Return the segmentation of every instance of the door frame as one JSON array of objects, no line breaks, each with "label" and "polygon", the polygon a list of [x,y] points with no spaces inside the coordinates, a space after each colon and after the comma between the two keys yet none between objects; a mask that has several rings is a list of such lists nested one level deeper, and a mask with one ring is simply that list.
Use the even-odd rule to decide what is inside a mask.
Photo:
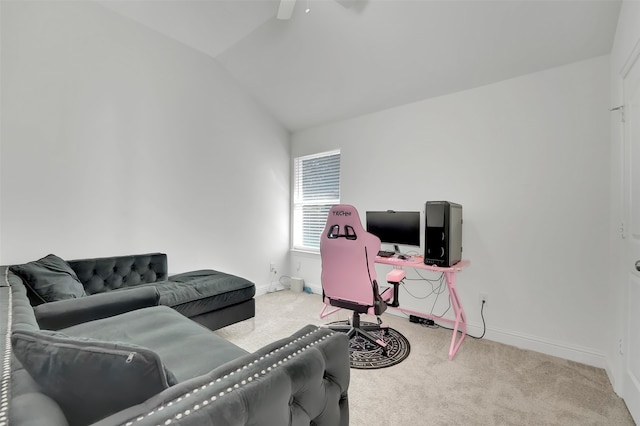
[{"label": "door frame", "polygon": [[632,250],[630,246],[632,213],[632,204],[631,197],[633,173],[631,161],[632,147],[629,131],[629,117],[625,85],[625,81],[634,67],[640,67],[640,39],[638,39],[631,53],[620,71],[620,80],[622,87],[622,120],[621,175],[621,204],[622,209],[621,226],[622,250],[620,263],[623,274],[619,275],[622,281],[624,301],[620,306],[624,312],[622,316],[623,324],[622,336],[624,344],[620,348],[622,354],[621,369],[619,376],[622,382],[618,388],[635,422],[640,423],[640,384],[630,370],[631,329],[630,322],[633,315],[630,296],[632,291],[633,281],[639,281],[640,277],[631,272],[631,267],[628,263],[631,259]]}]

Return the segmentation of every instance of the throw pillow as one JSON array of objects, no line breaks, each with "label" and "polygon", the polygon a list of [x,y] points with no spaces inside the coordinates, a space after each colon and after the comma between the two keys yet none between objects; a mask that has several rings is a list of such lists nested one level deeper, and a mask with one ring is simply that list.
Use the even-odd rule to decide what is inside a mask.
[{"label": "throw pillow", "polygon": [[43,302],[49,302],[86,296],[84,288],[82,284],[73,270],[64,260],[50,253],[44,258],[24,264],[11,266],[10,270],[21,277],[36,296]]},{"label": "throw pillow", "polygon": [[71,426],[90,424],[119,411],[142,402],[165,389],[177,383],[173,374],[166,369],[156,353],[147,348],[131,344],[73,337],[57,332],[40,330],[38,331],[14,331],[11,338],[14,353],[25,369],[42,388],[45,393],[59,404]]}]

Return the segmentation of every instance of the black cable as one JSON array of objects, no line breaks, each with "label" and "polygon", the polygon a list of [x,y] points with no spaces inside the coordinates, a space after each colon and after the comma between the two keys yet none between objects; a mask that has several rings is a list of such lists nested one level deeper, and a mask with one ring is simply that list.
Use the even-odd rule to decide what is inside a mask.
[{"label": "black cable", "polygon": [[486,324],[483,311],[484,311],[484,306],[486,302],[485,300],[482,301],[481,310],[481,316],[483,323],[483,332],[481,336],[477,337],[471,336],[472,338],[477,339],[481,339],[485,336],[486,330]]},{"label": "black cable", "polygon": [[435,291],[432,286],[431,292],[430,292],[426,295],[422,297],[419,297],[413,294],[409,291],[407,287],[404,283],[404,278],[400,283],[405,290],[411,297],[415,299],[422,300],[426,299],[432,295],[435,294]]},{"label": "black cable", "polygon": [[[433,317],[442,318],[451,308],[451,298],[449,295],[448,300],[448,306],[446,310],[441,314],[439,315],[435,315],[433,314],[433,310],[437,301],[438,295],[444,293],[444,289],[448,289],[445,285],[442,291],[442,292],[437,295],[436,300],[433,305],[431,310],[431,314]],[[441,283],[441,287],[443,284],[444,283]]]},{"label": "black cable", "polygon": [[440,276],[434,279],[430,279],[423,276],[416,270],[417,275],[421,278],[408,278],[406,277],[402,280],[411,281],[424,281],[429,282],[432,286],[432,290],[435,283],[441,284],[443,280],[444,276],[444,273],[441,273]]},{"label": "black cable", "polygon": [[[471,338],[478,340],[482,339],[485,335],[486,331],[486,324],[483,312],[485,303],[487,302],[483,301],[482,303],[481,310],[481,316],[483,323],[483,331],[481,335],[479,337],[471,335],[467,333],[465,333],[465,335]],[[442,328],[448,330],[453,331],[453,328],[446,327],[439,324],[435,324],[435,326],[428,326],[426,327],[433,328]]]},{"label": "black cable", "polygon": [[[413,298],[419,300],[424,300],[435,294],[436,296],[429,314],[436,317],[441,317],[445,315],[451,308],[451,301],[449,297],[449,304],[446,310],[440,315],[434,315],[432,310],[434,310],[440,295],[444,293],[447,288],[444,281],[444,273],[440,273],[439,277],[435,279],[429,279],[422,276],[417,270],[416,273],[422,278],[404,278],[400,283],[406,292]],[[407,287],[404,283],[405,280],[425,281],[431,284],[431,291],[426,295],[421,297],[417,296],[409,291]],[[437,282],[437,288],[435,285]]]},{"label": "black cable", "polygon": [[435,293],[436,295],[435,300],[434,300],[430,311],[430,315],[432,315],[440,295],[443,293],[442,286],[443,285],[442,280],[442,276],[440,280],[440,281]]},{"label": "black cable", "polygon": [[422,280],[430,282],[437,282],[441,280],[444,276],[444,273],[442,272],[441,271],[440,276],[434,279],[430,279],[422,275],[419,270],[415,269],[416,274],[421,278],[406,278],[404,279],[411,280]]},{"label": "black cable", "polygon": [[[421,275],[419,271],[415,269],[415,271],[420,278],[404,278],[400,283],[406,292],[415,299],[422,300],[427,298],[434,294],[437,295],[431,309],[430,316],[434,318],[443,318],[451,308],[451,297],[448,298],[448,306],[444,312],[440,315],[434,315],[433,311],[437,302],[439,295],[444,293],[445,289],[448,290],[448,287],[444,285],[444,273],[441,273],[439,277],[435,279],[429,279]],[[409,291],[404,283],[405,280],[410,281],[426,281],[430,283],[432,288],[430,293],[423,297],[417,297]],[[483,338],[486,333],[486,322],[484,316],[484,306],[486,302],[483,299],[481,307],[481,316],[483,324],[483,330],[482,335],[478,337],[465,333],[465,335],[478,340]],[[453,328],[451,328],[434,323],[434,326],[423,324],[423,326],[429,328],[441,328],[453,331]],[[433,287],[435,283],[439,283],[437,287]]]},{"label": "black cable", "polygon": [[[400,283],[407,293],[412,297],[419,300],[423,300],[429,297],[434,294],[438,295],[444,292],[443,286],[443,282],[444,274],[441,274],[439,278],[433,280],[424,278],[404,278]],[[412,293],[408,289],[404,282],[405,281],[426,281],[431,284],[431,291],[426,295],[422,297],[417,296]],[[434,283],[438,283],[438,288],[434,287]]]}]

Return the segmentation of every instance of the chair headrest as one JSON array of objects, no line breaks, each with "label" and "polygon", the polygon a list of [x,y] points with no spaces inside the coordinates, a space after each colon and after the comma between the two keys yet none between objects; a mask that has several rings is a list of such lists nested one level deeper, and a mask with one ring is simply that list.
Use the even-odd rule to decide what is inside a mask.
[{"label": "chair headrest", "polygon": [[366,232],[361,223],[358,212],[354,206],[345,204],[340,204],[332,207],[329,212],[325,229],[325,235],[322,236],[330,239],[345,238],[349,240],[355,240],[358,236]]}]

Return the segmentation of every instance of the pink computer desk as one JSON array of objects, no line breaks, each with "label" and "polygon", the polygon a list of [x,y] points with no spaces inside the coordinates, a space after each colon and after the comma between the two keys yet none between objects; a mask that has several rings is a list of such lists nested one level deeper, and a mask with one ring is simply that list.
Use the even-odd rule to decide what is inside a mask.
[{"label": "pink computer desk", "polygon": [[410,310],[401,307],[393,308],[407,314],[412,314],[420,317],[433,319],[435,321],[449,323],[453,325],[453,332],[449,352],[449,360],[453,359],[466,335],[467,330],[466,323],[466,316],[460,301],[455,284],[455,277],[457,273],[470,264],[470,260],[462,260],[450,267],[441,267],[428,265],[424,264],[422,256],[415,256],[405,260],[395,257],[388,257],[388,258],[377,256],[375,262],[381,264],[391,265],[397,269],[402,269],[406,267],[418,269],[428,270],[436,272],[442,272],[444,275],[455,317],[455,319],[442,318],[422,312]]}]

